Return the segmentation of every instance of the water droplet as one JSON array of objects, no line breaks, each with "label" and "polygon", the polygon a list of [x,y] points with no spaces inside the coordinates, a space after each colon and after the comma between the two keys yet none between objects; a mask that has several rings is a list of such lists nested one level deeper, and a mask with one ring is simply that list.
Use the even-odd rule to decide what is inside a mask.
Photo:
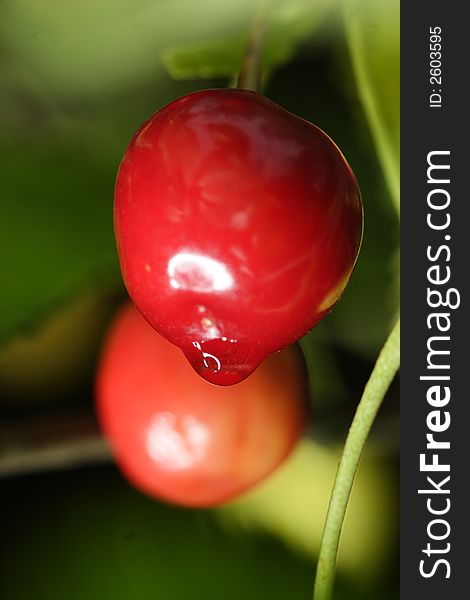
[{"label": "water droplet", "polygon": [[251,374],[265,357],[255,357],[250,347],[240,344],[235,338],[223,337],[206,341],[193,341],[191,345],[183,349],[187,359],[198,374],[208,382],[218,385],[231,385],[241,382]]},{"label": "water droplet", "polygon": [[193,346],[198,350],[199,350],[202,356],[203,364],[206,369],[209,369],[216,373],[221,370],[221,364],[218,358],[214,355],[203,351],[200,342],[193,342]]}]

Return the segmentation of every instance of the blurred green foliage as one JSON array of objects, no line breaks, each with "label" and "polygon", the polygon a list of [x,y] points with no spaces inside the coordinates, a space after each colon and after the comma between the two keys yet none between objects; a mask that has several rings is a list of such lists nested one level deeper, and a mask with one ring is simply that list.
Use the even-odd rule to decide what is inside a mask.
[{"label": "blurred green foliage", "polygon": [[[24,358],[15,359],[15,343],[36,339],[56,316],[65,321],[70,306],[91,294],[99,298],[124,296],[114,243],[112,217],[114,178],[121,156],[134,131],[148,116],[179,95],[198,89],[228,85],[241,63],[244,44],[257,4],[254,0],[75,0],[4,0],[0,5],[0,331],[1,361],[24,378],[33,377]],[[335,469],[334,451],[318,446],[315,458],[305,453],[258,491],[220,513],[184,511],[156,504],[130,490],[110,467],[1,481],[0,508],[3,520],[0,596],[6,600],[77,598],[128,600],[196,598],[310,598],[314,570],[312,558],[316,551],[329,488]],[[317,438],[341,440],[379,347],[387,335],[398,306],[397,250],[398,246],[397,193],[399,149],[399,4],[397,0],[272,0],[263,64],[268,97],[324,129],[344,152],[359,181],[365,209],[365,231],[361,255],[349,286],[331,315],[301,341],[310,375],[314,418],[310,428]],[[396,596],[396,583],[387,581],[396,541],[392,470],[389,463],[376,459],[356,485],[357,498],[340,568],[338,600]],[[70,333],[52,349],[33,354],[35,372],[47,371],[46,362],[55,362],[57,382],[67,370],[68,381],[84,380],[85,404],[91,405],[92,374],[79,369],[84,360],[66,350],[66,345],[95,358],[93,346],[82,343],[91,323],[100,337],[106,318],[99,308],[92,317],[83,311]],[[364,567],[376,545],[376,587],[366,589],[354,578]],[[62,354],[72,356],[77,369],[75,380],[69,363],[52,358]],[[41,391],[45,411],[56,385]],[[36,412],[39,384],[31,393],[30,405]],[[386,404],[386,418],[396,416],[396,405]],[[109,317],[116,302],[103,300]],[[21,399],[21,412],[28,415],[28,399]],[[377,440],[378,451],[390,439],[385,435]],[[74,396],[63,387],[64,405]]]},{"label": "blurred green foliage", "polygon": [[[271,533],[284,540],[291,549],[314,560],[319,551],[325,516],[342,448],[330,448],[310,440],[303,440],[283,466],[259,487],[219,510],[223,521],[250,531]],[[394,549],[379,541],[392,539],[397,530],[397,518],[396,495],[390,469],[384,463],[373,456],[373,450],[369,448],[358,475],[348,508],[348,516],[344,524],[338,559],[338,570],[357,580],[365,579],[374,583],[386,571]]]},{"label": "blurred green foliage", "polygon": [[[319,0],[313,3],[308,0],[292,0],[288,2],[272,2],[266,18],[261,64],[264,75],[268,75],[276,68],[286,63],[292,58],[300,44],[309,40],[326,21],[326,17],[334,4],[333,0]],[[186,43],[182,46],[166,48],[161,55],[162,61],[170,75],[175,79],[187,79],[224,77],[230,80],[240,69],[247,40],[247,32],[243,31],[231,38],[221,37],[193,45]]]},{"label": "blurred green foliage", "polygon": [[[145,498],[124,484],[120,476],[112,468],[96,468],[61,474],[35,476],[11,481],[3,486],[0,503],[3,519],[2,530],[0,596],[3,600],[52,599],[82,600],[86,598],[97,600],[188,600],[217,600],[310,598],[313,580],[313,566],[310,560],[292,553],[282,544],[265,535],[245,533],[239,529],[222,527],[211,511],[189,511],[163,505]],[[377,588],[367,583],[339,577],[336,600],[374,600]],[[379,596],[384,600],[395,597],[386,590]]]},{"label": "blurred green foliage", "polygon": [[158,60],[159,53],[166,48],[178,44],[189,44],[218,35],[224,37],[248,27],[255,5],[252,0],[242,0],[223,2],[215,0],[85,0],[70,2],[47,0],[24,2],[6,0],[2,3],[1,14],[3,47],[19,69],[26,70],[46,87],[54,92],[74,99],[111,93],[140,84],[145,80],[153,80],[157,85],[161,67]]},{"label": "blurred green foliage", "polygon": [[31,136],[26,140],[18,136],[2,147],[1,157],[2,169],[2,194],[0,218],[0,277],[4,285],[0,302],[0,338],[12,333],[24,323],[28,324],[60,300],[98,280],[102,282],[113,276],[117,279],[118,271],[115,255],[108,182],[112,181],[113,174],[99,169],[84,153],[62,142]]},{"label": "blurred green foliage", "polygon": [[89,393],[87,388],[89,380],[93,377],[103,337],[108,325],[112,312],[113,300],[99,291],[90,291],[82,294],[40,322],[31,330],[15,336],[6,344],[0,347],[0,408],[18,408],[24,405],[30,407],[36,405],[62,403],[64,398],[71,400],[75,396]]},{"label": "blurred green foliage", "polygon": [[400,97],[399,74],[400,63],[399,32],[400,6],[398,2],[386,2],[374,0],[344,0],[345,27],[352,63],[355,72],[358,94],[363,104],[374,139],[384,175],[395,208],[399,213],[399,192],[400,110]]}]

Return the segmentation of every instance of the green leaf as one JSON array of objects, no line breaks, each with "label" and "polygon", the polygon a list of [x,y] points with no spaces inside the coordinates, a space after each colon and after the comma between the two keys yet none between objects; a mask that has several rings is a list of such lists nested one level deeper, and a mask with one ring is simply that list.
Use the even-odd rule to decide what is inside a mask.
[{"label": "green leaf", "polygon": [[397,212],[399,212],[399,128],[400,124],[399,45],[399,0],[344,0],[344,20],[357,86],[357,92],[361,100],[375,142],[390,195]]},{"label": "green leaf", "polygon": [[[333,0],[322,0],[315,2],[304,0],[283,0],[272,6],[266,26],[266,36],[263,50],[262,67],[266,73],[290,60],[300,44],[310,37],[322,22],[328,8],[333,4]],[[168,47],[161,54],[161,60],[173,79],[187,79],[232,77],[240,70],[250,25],[249,19],[245,28],[228,38],[220,37],[197,44]]]},{"label": "green leaf", "polygon": [[199,44],[189,48],[185,46],[167,49],[162,52],[160,58],[171,77],[175,79],[188,79],[229,77],[235,73],[240,67],[245,40],[241,36],[232,39]]}]

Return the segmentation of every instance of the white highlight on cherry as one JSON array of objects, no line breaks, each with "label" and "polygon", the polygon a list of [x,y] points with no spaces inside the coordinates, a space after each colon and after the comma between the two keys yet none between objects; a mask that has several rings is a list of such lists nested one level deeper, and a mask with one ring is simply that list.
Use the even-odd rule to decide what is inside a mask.
[{"label": "white highlight on cherry", "polygon": [[172,471],[177,471],[190,468],[205,457],[210,436],[209,430],[192,415],[185,415],[179,418],[171,413],[157,413],[152,416],[146,436],[146,447],[149,454],[160,466]]},{"label": "white highlight on cherry", "polygon": [[209,257],[198,254],[187,252],[181,252],[172,257],[168,262],[167,271],[171,287],[177,289],[206,293],[226,291],[232,288],[234,284],[233,278],[225,265],[219,261]]}]

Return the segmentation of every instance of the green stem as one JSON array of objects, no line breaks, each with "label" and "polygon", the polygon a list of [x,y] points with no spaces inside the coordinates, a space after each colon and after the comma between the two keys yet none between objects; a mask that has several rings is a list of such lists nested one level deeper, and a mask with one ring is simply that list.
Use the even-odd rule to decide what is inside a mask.
[{"label": "green stem", "polygon": [[250,33],[241,69],[235,86],[240,89],[246,89],[259,92],[261,88],[261,58],[263,47],[267,19],[271,0],[260,0]]},{"label": "green stem", "polygon": [[400,342],[400,324],[398,320],[381,351],[359,403],[346,440],[333,488],[323,533],[316,573],[313,600],[330,600],[332,596],[336,560],[342,526],[355,475],[367,437],[386,392],[399,368],[400,360],[399,346]]}]

